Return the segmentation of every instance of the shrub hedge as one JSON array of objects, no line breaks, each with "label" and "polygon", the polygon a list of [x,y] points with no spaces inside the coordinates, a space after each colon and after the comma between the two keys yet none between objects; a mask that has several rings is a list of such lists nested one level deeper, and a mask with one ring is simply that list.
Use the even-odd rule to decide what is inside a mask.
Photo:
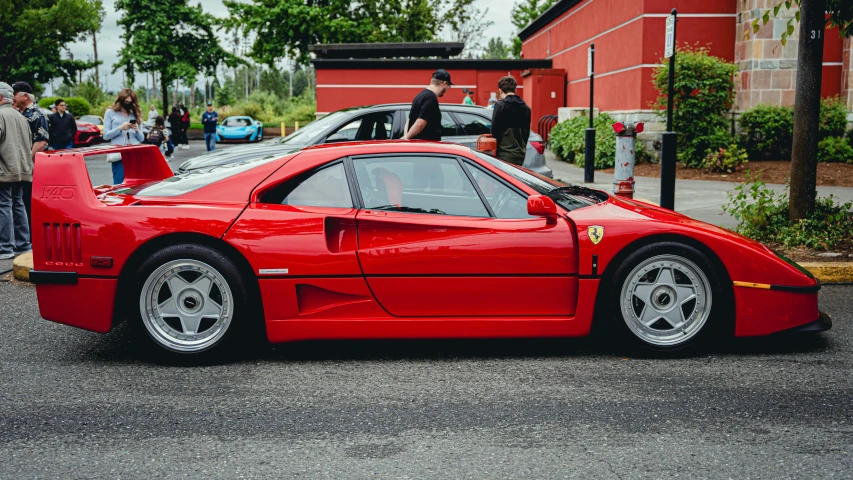
[{"label": "shrub hedge", "polygon": [[[584,166],[585,131],[589,124],[588,116],[578,116],[558,124],[550,131],[550,148],[560,159],[580,166]],[[606,113],[602,113],[594,118],[593,124],[596,129],[595,168],[600,169],[613,167],[615,163],[615,133],[612,127],[615,120]]]},{"label": "shrub hedge", "polygon": [[[753,160],[787,160],[791,158],[791,152],[794,126],[793,122],[794,112],[792,107],[759,105],[744,112],[739,121],[740,132],[739,141]],[[818,130],[819,140],[819,161],[838,161],[838,155],[844,154],[842,141],[847,125],[847,106],[837,96],[821,100],[820,119]],[[823,160],[823,158],[832,158],[835,160]]]},{"label": "shrub hedge", "polygon": [[[70,97],[68,98],[63,98],[67,106],[68,111],[77,119],[81,116],[90,114],[91,107],[88,101],[83,98],[77,97]],[[39,106],[45,108],[50,108],[59,97],[44,97],[39,100]]]},{"label": "shrub hedge", "polygon": [[[674,130],[678,133],[678,160],[686,166],[699,167],[703,165],[707,154],[727,147],[733,142],[728,118],[734,99],[734,78],[739,68],[734,64],[710,55],[709,49],[702,47],[679,48],[676,56],[673,113]],[[653,80],[659,96],[653,104],[662,118],[666,118],[669,61],[659,66],[655,71]]]},{"label": "shrub hedge", "polygon": [[764,105],[759,105],[744,112],[739,120],[740,132],[740,143],[747,151],[750,159],[757,160],[787,160],[791,158],[791,148],[793,136],[793,109],[788,107]]}]

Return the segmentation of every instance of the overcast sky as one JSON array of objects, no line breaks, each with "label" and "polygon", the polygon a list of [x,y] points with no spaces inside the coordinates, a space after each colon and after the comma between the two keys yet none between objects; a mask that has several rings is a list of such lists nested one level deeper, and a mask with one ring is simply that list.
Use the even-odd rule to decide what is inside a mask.
[{"label": "overcast sky", "polygon": [[[117,24],[118,16],[114,8],[114,0],[104,0],[106,15],[101,31],[98,36],[99,57],[104,63],[100,69],[103,84],[106,79],[107,89],[114,90],[122,81],[122,72],[118,71],[114,74],[109,73],[116,61],[121,39],[121,31]],[[515,0],[476,0],[475,5],[482,10],[488,8],[487,19],[494,23],[485,33],[485,38],[501,37],[508,42],[515,30],[509,19],[509,12]],[[71,44],[70,49],[75,58],[81,59],[92,58],[93,51],[90,37],[87,41]],[[216,16],[224,17],[228,14],[221,0],[204,0],[200,2],[205,10]],[[143,80],[137,77],[137,84],[141,84]],[[58,86],[58,80],[54,80]]]}]

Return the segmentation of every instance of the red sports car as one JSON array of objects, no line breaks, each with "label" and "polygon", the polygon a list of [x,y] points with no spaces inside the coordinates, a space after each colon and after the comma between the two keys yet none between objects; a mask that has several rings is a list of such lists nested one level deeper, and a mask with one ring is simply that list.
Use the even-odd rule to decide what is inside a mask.
[{"label": "red sports car", "polygon": [[[174,176],[156,146],[98,147],[40,155],[34,176],[34,269],[29,276],[37,286],[40,313],[46,319],[98,332],[109,332],[119,320],[128,320],[148,343],[175,354],[212,355],[226,351],[258,326],[272,343],[308,339],[403,338],[567,337],[588,335],[593,327],[628,343],[663,352],[696,347],[722,338],[766,335],[788,330],[824,331],[832,322],[818,310],[819,282],[799,266],[758,243],[731,232],[643,202],[614,197],[603,192],[556,182],[458,145],[399,141],[323,146],[292,152],[260,148],[221,153],[240,156],[239,162]],[[84,156],[121,152],[127,181],[121,185],[91,188]]]},{"label": "red sports car", "polygon": [[103,138],[101,131],[97,125],[87,122],[77,121],[77,131],[74,138],[74,147],[81,147],[93,145],[101,142]]}]

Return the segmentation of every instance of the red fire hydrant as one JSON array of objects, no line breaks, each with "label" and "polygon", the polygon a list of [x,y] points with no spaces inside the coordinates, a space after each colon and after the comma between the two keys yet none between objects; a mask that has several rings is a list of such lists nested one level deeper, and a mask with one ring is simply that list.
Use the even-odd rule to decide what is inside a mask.
[{"label": "red fire hydrant", "polygon": [[613,194],[633,199],[635,181],[634,180],[635,150],[635,145],[636,135],[644,130],[644,124],[640,122],[635,125],[633,122],[618,122],[612,125],[616,135],[616,144],[615,167],[613,185]]}]

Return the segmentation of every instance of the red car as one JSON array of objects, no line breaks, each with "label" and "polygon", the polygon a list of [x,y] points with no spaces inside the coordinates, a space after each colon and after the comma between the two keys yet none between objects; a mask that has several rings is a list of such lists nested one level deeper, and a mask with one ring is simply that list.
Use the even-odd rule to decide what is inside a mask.
[{"label": "red car", "polygon": [[77,121],[77,131],[74,138],[74,147],[81,147],[94,145],[102,141],[102,133],[98,126],[91,123]]},{"label": "red car", "polygon": [[[34,176],[34,269],[29,276],[37,286],[40,313],[46,319],[105,334],[120,320],[129,320],[145,340],[172,353],[189,355],[222,353],[258,326],[271,342],[311,339],[400,338],[568,337],[588,335],[593,327],[633,345],[664,352],[696,347],[733,336],[759,336],[784,331],[824,331],[832,322],[818,310],[819,282],[799,266],[758,243],[731,232],[646,203],[554,181],[458,145],[422,142],[397,141],[323,146],[288,153],[267,148],[223,150],[222,155],[241,155],[238,162],[174,176],[156,146],[98,147],[40,155]],[[127,180],[122,185],[91,188],[83,156],[121,152]]]}]

